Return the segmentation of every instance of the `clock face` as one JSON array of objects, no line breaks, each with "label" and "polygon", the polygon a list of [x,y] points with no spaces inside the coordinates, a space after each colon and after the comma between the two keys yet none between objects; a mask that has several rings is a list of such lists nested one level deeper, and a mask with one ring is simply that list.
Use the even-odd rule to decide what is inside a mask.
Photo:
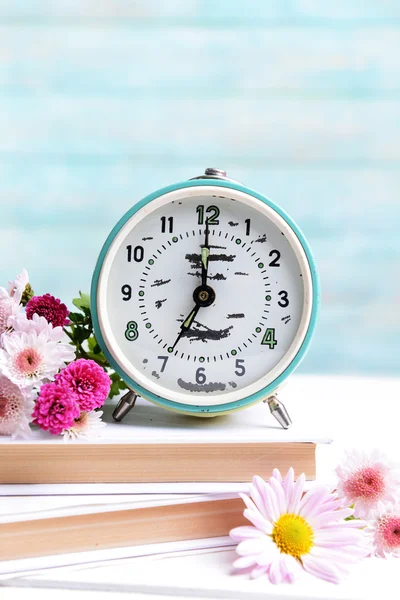
[{"label": "clock face", "polygon": [[309,264],[299,240],[283,218],[268,205],[248,194],[216,185],[181,189],[163,195],[142,207],[126,221],[114,238],[102,264],[98,283],[97,310],[102,337],[108,349],[124,374],[155,395],[183,404],[206,405],[222,404],[242,399],[266,387],[284,371],[299,351],[310,322],[312,287]]}]

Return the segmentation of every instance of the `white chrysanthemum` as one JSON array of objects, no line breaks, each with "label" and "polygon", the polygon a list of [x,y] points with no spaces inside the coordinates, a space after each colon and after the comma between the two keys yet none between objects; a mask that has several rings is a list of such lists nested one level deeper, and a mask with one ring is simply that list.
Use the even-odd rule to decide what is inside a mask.
[{"label": "white chrysanthemum", "polygon": [[[61,326],[52,327],[54,326],[43,317],[33,313],[32,319],[28,319],[25,313],[22,313],[10,318],[10,324],[15,331],[29,333],[34,330],[36,333],[45,335],[48,341],[57,342],[62,342],[68,345],[68,338]],[[73,360],[75,358],[72,346],[70,346],[73,354],[69,360]]]},{"label": "white chrysanthemum", "polygon": [[9,281],[9,286],[8,290],[9,296],[15,300],[17,304],[20,304],[23,293],[26,287],[29,282],[29,276],[27,270],[24,268],[20,274],[16,277],[14,281]]},{"label": "white chrysanthemum", "polygon": [[10,326],[10,321],[12,317],[19,313],[21,309],[21,305],[17,302],[15,298],[9,296],[8,292],[4,288],[0,287],[0,335],[9,330]]},{"label": "white chrysanthemum", "polygon": [[94,437],[100,437],[102,433],[102,428],[106,425],[102,419],[103,411],[93,411],[91,412],[82,412],[77,420],[76,418],[73,426],[63,432],[64,441],[75,440],[81,438],[86,438],[90,439]]},{"label": "white chrysanthemum", "polygon": [[389,505],[379,502],[376,510],[372,513],[371,518],[368,522],[365,531],[370,542],[371,550],[371,554],[385,558],[389,558],[393,557],[400,558],[400,498],[397,501]]},{"label": "white chrysanthemum", "polygon": [[399,473],[380,450],[375,450],[370,453],[354,450],[346,452],[346,456],[336,469],[338,479],[337,492],[342,501],[344,506],[354,505],[354,515],[358,518],[367,518],[376,508],[378,502],[387,503],[393,501],[399,482]]},{"label": "white chrysanthemum", "polygon": [[28,437],[31,432],[29,425],[34,405],[31,395],[21,391],[16,385],[3,375],[0,375],[0,435],[11,435],[13,438],[17,436]]},{"label": "white chrysanthemum", "polygon": [[3,349],[0,349],[0,369],[7,377],[22,389],[38,386],[45,381],[51,380],[65,362],[72,360],[74,356],[73,348],[69,345],[48,339],[48,333],[44,331],[38,334],[35,330],[28,333],[15,331],[3,337]]}]

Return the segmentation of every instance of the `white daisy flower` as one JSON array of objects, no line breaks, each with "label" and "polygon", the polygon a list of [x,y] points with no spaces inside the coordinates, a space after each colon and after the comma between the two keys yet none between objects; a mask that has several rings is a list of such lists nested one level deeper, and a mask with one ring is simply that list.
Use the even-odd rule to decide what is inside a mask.
[{"label": "white daisy flower", "polygon": [[90,439],[96,437],[100,437],[102,433],[102,429],[106,424],[101,418],[104,412],[100,411],[93,411],[91,412],[81,412],[80,416],[75,421],[73,426],[63,432],[64,441],[77,440],[75,439],[85,438]]},{"label": "white daisy flower", "polygon": [[3,349],[0,349],[0,369],[8,378],[22,389],[31,388],[51,379],[66,362],[73,360],[74,352],[72,346],[49,339],[47,332],[43,331],[38,334],[35,330],[28,333],[15,331],[3,337]]},{"label": "white daisy flower", "polygon": [[22,391],[4,375],[0,375],[0,435],[11,435],[13,439],[18,436],[27,437],[32,433],[29,426],[34,405],[34,403],[30,394]]}]

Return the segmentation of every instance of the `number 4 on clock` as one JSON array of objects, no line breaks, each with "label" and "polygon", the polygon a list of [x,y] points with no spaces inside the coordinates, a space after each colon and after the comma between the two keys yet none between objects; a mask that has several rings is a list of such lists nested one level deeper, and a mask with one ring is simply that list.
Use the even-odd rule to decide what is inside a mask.
[{"label": "number 4 on clock", "polygon": [[261,344],[269,346],[270,349],[274,349],[274,348],[277,343],[276,339],[275,338],[275,328],[267,328],[262,339]]}]

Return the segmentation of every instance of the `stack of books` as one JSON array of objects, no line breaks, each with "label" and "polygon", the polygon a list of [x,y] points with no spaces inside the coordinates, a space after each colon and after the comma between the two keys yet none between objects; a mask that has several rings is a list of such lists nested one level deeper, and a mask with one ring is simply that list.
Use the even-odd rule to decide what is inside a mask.
[{"label": "stack of books", "polygon": [[304,472],[310,482],[316,477],[316,444],[330,442],[326,437],[311,435],[296,420],[291,429],[285,431],[270,421],[268,408],[262,403],[243,411],[211,419],[198,419],[169,412],[140,399],[135,407],[122,423],[114,423],[111,416],[115,405],[110,402],[105,408],[106,427],[100,440],[68,443],[58,438],[50,438],[40,431],[35,431],[33,439],[26,441],[12,441],[0,437],[0,574],[28,568],[47,557],[47,564],[67,564],[107,556],[134,548],[175,542],[206,543],[205,540],[228,540],[229,529],[246,523],[243,515],[243,503],[238,492],[246,492],[254,473],[268,479],[275,466],[283,473],[293,466],[296,476]]}]

